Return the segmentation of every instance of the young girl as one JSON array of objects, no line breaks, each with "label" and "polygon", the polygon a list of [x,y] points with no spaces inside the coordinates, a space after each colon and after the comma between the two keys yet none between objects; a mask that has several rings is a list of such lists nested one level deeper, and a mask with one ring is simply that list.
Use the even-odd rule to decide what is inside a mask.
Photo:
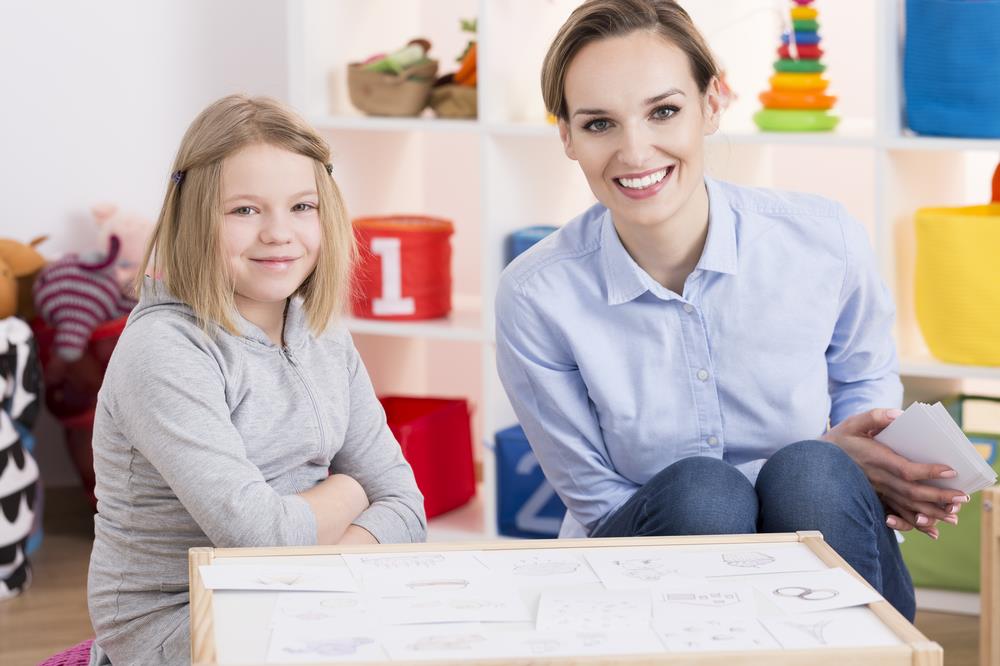
[{"label": "young girl", "polygon": [[717,130],[721,108],[717,66],[687,14],[673,0],[590,0],[575,10],[553,41],[542,68],[542,90],[547,109],[557,117],[566,155],[578,163],[599,203],[513,262],[502,277],[496,304],[498,367],[502,381],[544,471],[569,509],[562,534],[605,536],[821,531],[829,543],[909,619],[914,615],[913,588],[892,530],[916,527],[937,538],[936,520],[955,522],[965,494],[916,483],[922,479],[955,477],[946,466],[912,464],[870,438],[896,416],[902,395],[891,331],[894,306],[879,276],[864,228],[835,203],[812,196],[735,186],[705,177],[703,137]]},{"label": "young girl", "polygon": [[267,99],[230,96],[213,103],[197,117],[184,136],[146,260],[156,278],[143,281],[140,299],[114,352],[100,393],[93,436],[98,505],[88,587],[90,613],[97,635],[91,663],[138,664],[183,663],[189,660],[187,549],[199,546],[232,547],[423,541],[426,524],[421,494],[393,436],[348,331],[330,321],[343,307],[355,250],[351,227],[329,164],[329,147],[312,129],[280,104]]}]

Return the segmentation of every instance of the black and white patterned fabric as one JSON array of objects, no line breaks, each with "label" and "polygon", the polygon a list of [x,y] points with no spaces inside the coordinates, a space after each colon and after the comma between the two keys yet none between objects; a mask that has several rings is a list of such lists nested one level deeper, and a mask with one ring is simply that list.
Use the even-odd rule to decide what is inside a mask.
[{"label": "black and white patterned fabric", "polygon": [[0,320],[0,601],[18,595],[30,582],[30,569],[26,551],[27,541],[35,523],[36,492],[39,474],[36,463],[24,444],[21,433],[30,431],[38,412],[41,383],[36,350],[31,330],[22,320],[13,317]]}]

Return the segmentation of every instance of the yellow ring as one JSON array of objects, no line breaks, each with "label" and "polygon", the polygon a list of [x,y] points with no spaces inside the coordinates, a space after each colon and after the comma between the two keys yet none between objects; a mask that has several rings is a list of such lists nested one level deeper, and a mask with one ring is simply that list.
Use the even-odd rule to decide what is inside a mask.
[{"label": "yellow ring", "polygon": [[768,78],[773,90],[800,90],[821,91],[826,89],[829,85],[829,81],[823,78],[821,74],[815,73],[777,73]]}]

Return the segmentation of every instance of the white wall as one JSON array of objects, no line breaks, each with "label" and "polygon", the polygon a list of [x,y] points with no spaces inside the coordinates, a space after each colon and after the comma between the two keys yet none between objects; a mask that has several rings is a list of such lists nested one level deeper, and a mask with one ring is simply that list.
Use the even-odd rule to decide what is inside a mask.
[{"label": "white wall", "polygon": [[[0,236],[24,241],[44,233],[52,238],[40,249],[49,257],[96,246],[88,207],[106,199],[156,219],[176,147],[190,120],[209,102],[233,91],[287,97],[285,5],[282,0],[104,0],[95,3],[72,0],[0,0]],[[77,484],[55,424],[46,416],[37,429],[39,461],[47,484],[53,486]]]}]

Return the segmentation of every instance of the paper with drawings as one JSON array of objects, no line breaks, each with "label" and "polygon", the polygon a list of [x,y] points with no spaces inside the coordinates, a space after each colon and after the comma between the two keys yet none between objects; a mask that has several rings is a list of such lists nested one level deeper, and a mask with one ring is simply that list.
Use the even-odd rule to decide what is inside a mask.
[{"label": "paper with drawings", "polygon": [[584,556],[594,571],[608,589],[647,589],[651,587],[663,585],[682,585],[691,579],[680,572],[683,562],[675,551],[664,548],[642,547],[613,547],[607,548],[588,549]]},{"label": "paper with drawings", "polygon": [[266,660],[271,663],[287,663],[381,661],[386,660],[386,655],[375,633],[333,629],[317,633],[313,628],[284,625],[273,629]]},{"label": "paper with drawings", "polygon": [[693,619],[686,621],[654,622],[654,630],[669,651],[711,651],[780,649],[780,645],[775,640],[756,619],[738,618],[723,618],[719,619]]},{"label": "paper with drawings", "polygon": [[526,549],[524,550],[507,550],[483,551],[476,556],[492,572],[509,576],[512,583],[517,586],[544,587],[562,585],[573,585],[598,582],[598,578],[584,558],[572,549]]},{"label": "paper with drawings", "polygon": [[786,649],[799,649],[825,647],[866,647],[900,645],[900,639],[867,608],[848,608],[829,612],[811,613],[793,616],[773,616],[759,620],[781,644]]},{"label": "paper with drawings", "polygon": [[495,587],[484,594],[471,594],[463,592],[441,595],[423,595],[411,597],[388,597],[380,599],[376,604],[381,622],[389,625],[471,622],[531,622],[534,618],[515,591]]},{"label": "paper with drawings", "polygon": [[453,592],[486,592],[495,588],[489,577],[490,571],[477,559],[478,551],[458,552],[430,552],[387,554],[345,554],[343,557],[349,568],[368,591],[380,596],[410,596],[416,594],[433,594]]},{"label": "paper with drawings", "polygon": [[722,577],[823,570],[829,567],[803,543],[776,543],[774,544],[748,544],[744,546],[722,546],[711,550],[688,548],[678,550],[675,556],[679,574],[692,577]]},{"label": "paper with drawings", "polygon": [[393,660],[425,660],[432,661],[455,660],[459,663],[463,660],[505,656],[501,645],[496,641],[491,639],[492,634],[476,622],[472,624],[451,624],[420,626],[398,626],[383,635],[383,647]]},{"label": "paper with drawings", "polygon": [[747,583],[753,586],[771,602],[784,612],[792,614],[823,611],[862,605],[883,599],[880,595],[842,568],[836,567],[822,571],[780,574],[747,578]]},{"label": "paper with drawings", "polygon": [[351,592],[358,590],[358,584],[347,568],[342,566],[219,565],[199,565],[201,577],[206,588],[216,590],[254,590],[337,591]]},{"label": "paper with drawings", "polygon": [[687,587],[669,587],[652,591],[653,603],[652,609],[654,621],[661,623],[676,621],[687,621],[695,619],[754,618],[758,614],[754,588],[744,583],[707,582]]},{"label": "paper with drawings", "polygon": [[378,625],[379,619],[373,607],[373,600],[360,594],[347,593],[289,592],[278,595],[272,616],[272,626],[293,625],[301,627],[318,627],[320,631],[325,631],[329,628],[340,629],[347,627],[361,627],[370,628]]},{"label": "paper with drawings", "polygon": [[507,632],[495,634],[491,639],[501,641],[506,646],[502,649],[511,657],[543,657],[642,654],[662,653],[664,648],[656,634],[648,628],[637,628],[631,631],[608,632],[604,631],[572,632],[551,632],[539,631]]},{"label": "paper with drawings", "polygon": [[649,626],[651,615],[651,599],[648,591],[630,590],[578,590],[570,588],[558,588],[543,591],[539,603],[536,626],[539,631],[605,631],[632,630]]}]

